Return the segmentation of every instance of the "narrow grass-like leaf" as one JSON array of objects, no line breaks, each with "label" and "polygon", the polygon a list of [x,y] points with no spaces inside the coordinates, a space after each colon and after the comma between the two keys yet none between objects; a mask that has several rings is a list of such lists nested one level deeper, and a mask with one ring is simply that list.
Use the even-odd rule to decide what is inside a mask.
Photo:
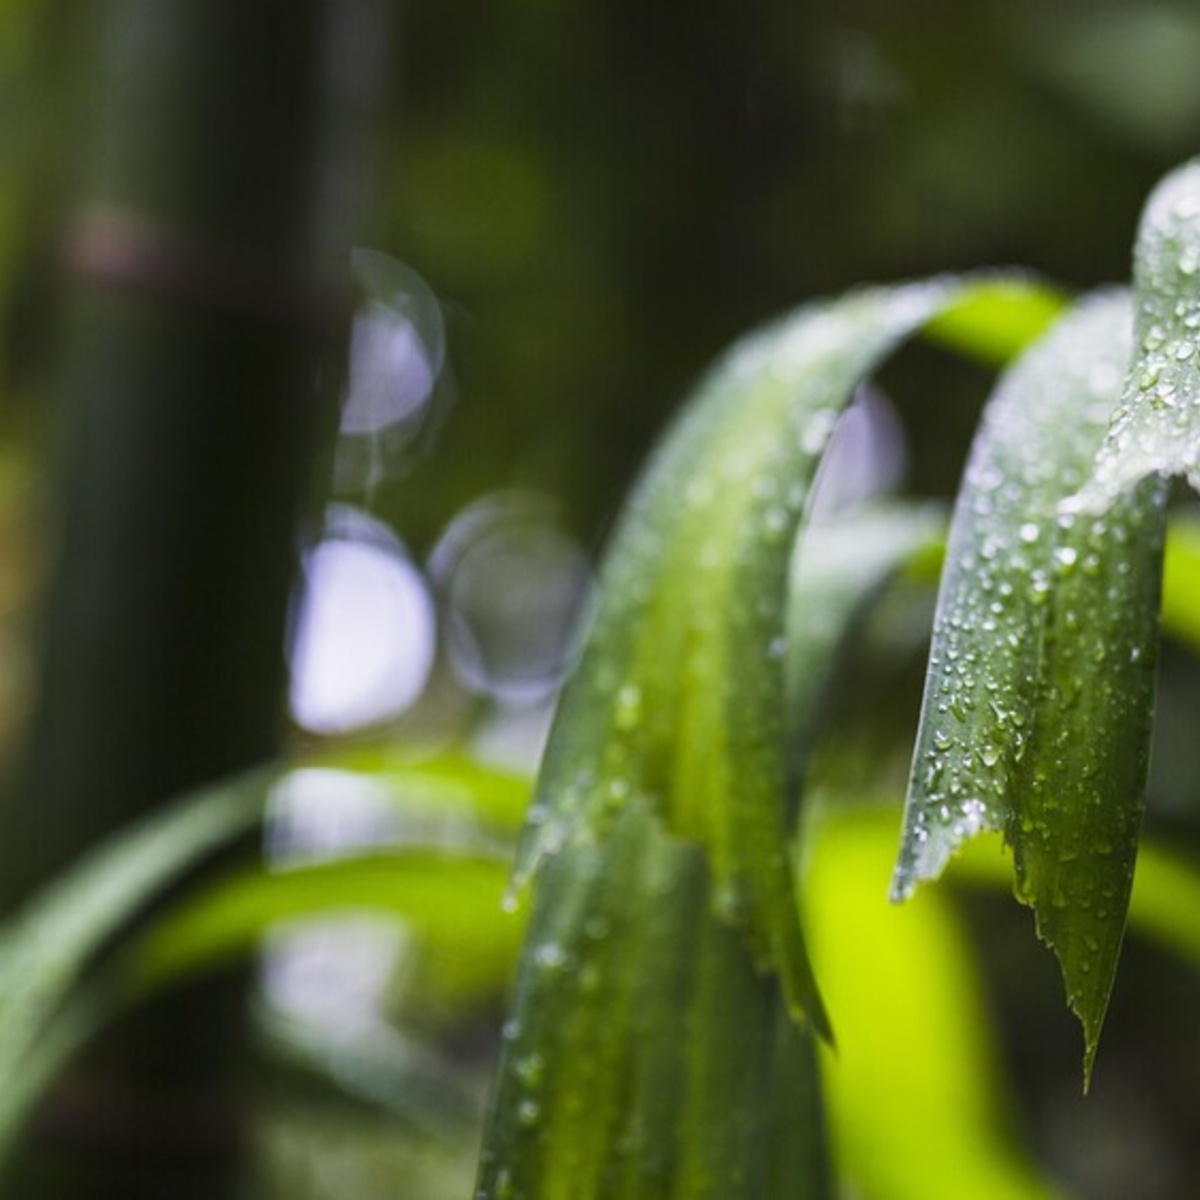
[{"label": "narrow grass-like leaf", "polygon": [[789,554],[820,454],[857,383],[895,344],[961,293],[950,283],[858,292],[835,303],[806,309],[738,344],[710,373],[653,460],[634,496],[608,558],[595,625],[581,666],[566,690],[545,760],[520,859],[519,877],[565,845],[602,839],[625,804],[637,797],[675,833],[705,848],[712,864],[715,908],[722,920],[745,931],[759,964],[780,974],[793,1012],[807,1012],[821,1032],[829,1032],[800,936],[785,845],[794,795],[784,725],[785,610]]},{"label": "narrow grass-like leaf", "polygon": [[266,789],[273,774],[258,772],[196,795],[99,848],[57,882],[33,898],[0,935],[0,1159],[7,1154],[39,1091],[109,1009],[102,1001],[96,1009],[85,996],[64,1007],[92,957],[163,887],[205,856],[247,830],[261,819]]},{"label": "narrow grass-like leaf", "polygon": [[135,996],[211,965],[249,952],[275,924],[341,911],[370,910],[404,919],[434,956],[437,969],[448,981],[473,992],[484,987],[494,995],[500,991],[515,958],[521,929],[520,921],[500,908],[511,864],[507,858],[457,853],[426,845],[277,870],[253,869],[223,880],[175,907],[146,931],[123,955],[122,991]]},{"label": "narrow grass-like leaf", "polygon": [[1200,594],[1200,518],[1192,515],[1173,519],[1168,527],[1165,553],[1162,604],[1162,620],[1164,631],[1172,635],[1194,651],[1200,653],[1200,603],[1196,602]]},{"label": "narrow grass-like leaf", "polygon": [[810,1029],[798,1027],[787,1013],[778,977],[758,972],[745,939],[711,912],[711,876],[703,850],[665,831],[660,819],[634,798],[619,812],[602,843],[575,842],[544,862],[535,893],[530,934],[519,971],[514,1017],[505,1027],[504,1051],[476,1194],[494,1200],[566,1200],[605,1196],[625,1200],[816,1200],[829,1194]]},{"label": "narrow grass-like leaf", "polygon": [[517,834],[523,823],[530,799],[531,779],[525,774],[487,764],[455,750],[415,758],[411,750],[391,742],[354,743],[325,750],[303,764],[308,767],[351,771],[391,793],[401,811],[418,825],[425,816],[440,824],[470,822],[486,833],[492,831],[503,837]]},{"label": "narrow grass-like leaf", "polygon": [[831,570],[827,586],[788,606],[790,552],[821,451],[859,381],[897,341],[964,292],[955,284],[862,293],[802,312],[739,345],[712,373],[651,464],[609,554],[594,631],[577,674],[567,688],[549,745],[521,855],[519,879],[537,871],[531,919],[481,1167],[479,1197],[716,1198],[822,1196],[829,1188],[817,1133],[805,1144],[797,1131],[820,1129],[810,1038],[828,1030],[800,935],[788,848],[795,799],[820,688],[860,600],[922,537],[899,517],[864,564]]},{"label": "narrow grass-like leaf", "polygon": [[[1146,836],[1142,841],[1128,911],[1129,931],[1200,968],[1200,864],[1194,857]],[[986,852],[980,844],[956,858],[947,874],[948,879],[978,886],[1005,886],[1011,877],[1009,864],[1002,855]]]},{"label": "narrow grass-like leaf", "polygon": [[1134,255],[1135,353],[1120,406],[1115,411],[1091,479],[1072,503],[1073,508],[1100,512],[1140,480],[1151,474],[1185,475],[1193,488],[1200,489],[1200,160],[1194,160],[1170,173],[1149,197],[1142,216]]},{"label": "narrow grass-like leaf", "polygon": [[939,601],[893,897],[906,898],[921,880],[936,877],[957,845],[983,828],[1001,830],[1014,849],[1018,896],[1034,906],[1039,932],[1060,957],[1069,1003],[1084,1025],[1086,1082],[1112,983],[1123,930],[1144,800],[1153,699],[1166,487],[1155,477],[1100,517],[1060,512],[1061,504],[1085,479],[1119,389],[1129,351],[1131,318],[1123,293],[1093,297],[1066,317],[1004,376],[982,420],[955,512]]}]

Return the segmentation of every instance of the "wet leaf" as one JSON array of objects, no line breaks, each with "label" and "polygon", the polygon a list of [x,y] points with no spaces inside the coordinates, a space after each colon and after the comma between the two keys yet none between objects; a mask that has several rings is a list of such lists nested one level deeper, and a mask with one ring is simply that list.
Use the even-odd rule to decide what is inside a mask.
[{"label": "wet leaf", "polygon": [[1074,501],[1074,507],[1100,512],[1140,480],[1154,473],[1185,475],[1193,488],[1200,489],[1200,160],[1194,160],[1169,174],[1149,197],[1142,217],[1134,254],[1135,353],[1120,405],[1114,413],[1091,479]]},{"label": "wet leaf", "polygon": [[801,590],[789,559],[820,455],[861,378],[902,338],[967,289],[946,283],[858,293],[836,303],[806,309],[740,344],[710,373],[652,461],[617,532],[602,579],[600,605],[585,655],[560,704],[520,856],[519,883],[533,877],[533,908],[481,1166],[478,1197],[744,1198],[825,1196],[829,1185],[822,1149],[812,1036],[829,1030],[800,935],[788,843],[819,691],[862,599],[928,532],[929,517],[864,518],[853,529],[878,533],[861,562],[837,564],[818,531],[798,570],[830,572],[822,587]]},{"label": "wet leaf", "polygon": [[745,932],[758,964],[780,974],[793,1012],[806,1012],[823,1034],[829,1032],[801,940],[785,847],[794,795],[784,712],[788,559],[819,457],[856,385],[884,354],[958,294],[950,283],[858,292],[833,304],[808,308],[739,343],[709,374],[645,472],[614,541],[602,581],[600,605],[583,662],[565,692],[545,760],[520,859],[520,879],[565,845],[602,840],[628,802],[638,799],[675,834],[706,849],[712,867],[714,909],[722,920]]},{"label": "wet leaf", "polygon": [[1162,621],[1164,631],[1178,639],[1194,651],[1200,652],[1200,605],[1196,602],[1200,593],[1200,518],[1194,515],[1173,519],[1168,528],[1165,554],[1162,605]]},{"label": "wet leaf", "polygon": [[[1129,932],[1200,967],[1200,864],[1195,857],[1147,836],[1141,842],[1128,913]],[[947,875],[949,879],[975,885],[1004,886],[1010,878],[1010,866],[1001,855],[983,852],[983,846],[978,844],[955,859]]]},{"label": "wet leaf", "polygon": [[505,1043],[476,1194],[491,1200],[606,1196],[628,1200],[740,1200],[764,1196],[814,1198],[828,1195],[811,1033],[789,1019],[777,977],[757,971],[744,937],[711,913],[711,878],[704,851],[667,832],[642,800],[634,799],[621,809],[602,843],[574,842],[544,863],[535,892],[530,934],[519,971],[513,1017],[505,1026]]},{"label": "wet leaf", "polygon": [[1144,799],[1153,697],[1166,487],[1154,477],[1101,516],[1062,512],[1061,506],[1086,477],[1119,390],[1129,352],[1131,320],[1126,296],[1111,292],[1081,303],[1005,375],[985,413],[955,510],[938,607],[893,897],[906,898],[921,880],[936,877],[957,845],[982,829],[1001,830],[1014,850],[1018,897],[1033,905],[1039,932],[1060,957],[1069,1003],[1084,1024],[1086,1081],[1112,984],[1123,931]]}]

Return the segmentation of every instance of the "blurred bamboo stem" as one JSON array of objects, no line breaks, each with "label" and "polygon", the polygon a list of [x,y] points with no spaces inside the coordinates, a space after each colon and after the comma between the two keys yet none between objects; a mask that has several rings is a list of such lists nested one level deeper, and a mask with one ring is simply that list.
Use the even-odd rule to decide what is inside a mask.
[{"label": "blurred bamboo stem", "polygon": [[[9,908],[99,838],[182,790],[278,754],[281,744],[285,629],[298,537],[332,404],[317,383],[340,334],[341,285],[347,260],[346,187],[329,175],[348,166],[331,136],[348,125],[344,74],[331,70],[331,22],[346,0],[289,0],[285,6],[231,0],[109,0],[89,17],[99,30],[90,148],[67,246],[60,385],[65,430],[58,557],[42,633],[40,699],[32,722],[23,785],[1,819],[0,902]],[[232,1193],[240,1141],[234,1085],[241,1042],[241,981],[222,981],[170,996],[107,1041],[54,1096],[15,1193],[25,1197],[215,1198]]]}]

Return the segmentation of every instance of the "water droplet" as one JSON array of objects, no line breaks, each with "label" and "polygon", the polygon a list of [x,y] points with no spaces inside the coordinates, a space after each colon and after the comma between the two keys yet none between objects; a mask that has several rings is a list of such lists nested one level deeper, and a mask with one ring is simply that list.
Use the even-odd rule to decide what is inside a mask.
[{"label": "water droplet", "polygon": [[999,761],[1000,757],[1000,750],[994,745],[986,742],[980,749],[980,758],[987,767],[995,767]]},{"label": "water droplet", "polygon": [[521,1124],[528,1127],[536,1123],[540,1115],[540,1106],[536,1101],[527,1098],[520,1101],[518,1108],[518,1119]]},{"label": "water droplet", "polygon": [[567,961],[567,957],[562,947],[555,942],[547,942],[537,947],[534,956],[534,960],[538,966],[547,971],[557,971],[564,967]]},{"label": "water droplet", "polygon": [[1026,544],[1033,544],[1038,540],[1040,533],[1039,526],[1033,522],[1026,522],[1020,526],[1018,533],[1021,541]]},{"label": "water droplet", "polygon": [[1056,548],[1053,554],[1054,561],[1063,573],[1069,572],[1076,564],[1078,556],[1077,551],[1071,546],[1062,545]]}]

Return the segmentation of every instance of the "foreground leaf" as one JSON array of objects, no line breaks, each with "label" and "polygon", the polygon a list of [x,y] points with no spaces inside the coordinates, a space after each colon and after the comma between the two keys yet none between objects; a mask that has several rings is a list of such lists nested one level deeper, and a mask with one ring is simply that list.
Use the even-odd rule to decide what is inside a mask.
[{"label": "foreground leaf", "polygon": [[1082,484],[1101,439],[1128,358],[1131,320],[1125,295],[1109,293],[1081,304],[1005,376],[985,414],[955,511],[939,602],[893,896],[905,899],[921,880],[936,877],[957,845],[982,829],[1001,830],[1014,849],[1018,896],[1035,908],[1038,931],[1059,956],[1069,1001],[1084,1026],[1086,1082],[1110,993],[1125,921],[1144,799],[1153,698],[1165,501],[1163,483],[1151,478],[1102,517],[1062,514],[1059,506]]},{"label": "foreground leaf", "polygon": [[1134,264],[1135,319],[1133,365],[1095,466],[1094,476],[1072,503],[1076,509],[1101,512],[1141,479],[1154,474],[1185,474],[1192,487],[1200,491],[1200,160],[1194,160],[1169,174],[1152,193],[1145,207],[1135,247]]},{"label": "foreground leaf", "polygon": [[792,1011],[809,1015],[821,1033],[829,1034],[797,923],[786,843],[795,791],[784,727],[785,610],[789,553],[820,455],[855,386],[889,349],[958,294],[951,284],[859,292],[831,305],[807,309],[742,342],[711,372],[649,466],[615,539],[602,582],[600,607],[583,662],[564,695],[545,761],[520,861],[520,878],[566,845],[603,839],[624,806],[636,798],[678,835],[707,849],[714,877],[713,904],[720,918],[745,932],[759,965],[780,973]]},{"label": "foreground leaf", "polygon": [[518,882],[536,873],[532,914],[481,1167],[479,1197],[757,1198],[826,1195],[810,1038],[829,1031],[799,930],[788,844],[819,692],[860,600],[906,551],[912,531],[898,517],[888,533],[897,540],[861,567],[831,571],[827,589],[788,599],[790,554],[821,453],[860,380],[895,343],[970,289],[944,283],[859,293],[832,304],[806,309],[740,344],[709,375],[651,463],[616,536],[602,580],[600,609],[584,657],[559,706],[520,857]]},{"label": "foreground leaf", "polygon": [[702,850],[664,831],[658,817],[636,798],[622,808],[603,844],[575,844],[548,859],[539,875],[528,941],[523,954],[480,1171],[478,1195],[496,1200],[619,1197],[623,1200],[752,1200],[761,1196],[811,1198],[827,1196],[811,1035],[789,1019],[776,977],[757,972],[744,938],[710,913],[711,876]]}]

